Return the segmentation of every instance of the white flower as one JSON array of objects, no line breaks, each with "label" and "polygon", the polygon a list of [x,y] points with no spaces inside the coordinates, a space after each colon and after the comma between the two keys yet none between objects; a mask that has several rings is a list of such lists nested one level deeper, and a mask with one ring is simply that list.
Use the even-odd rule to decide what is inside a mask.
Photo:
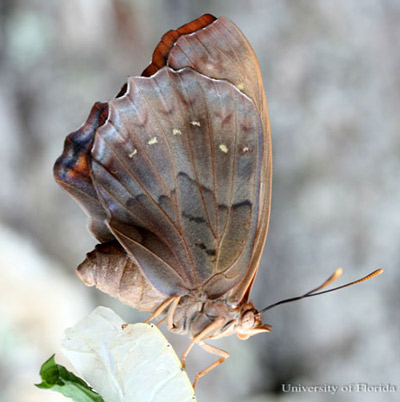
[{"label": "white flower", "polygon": [[191,402],[195,401],[194,391],[185,371],[181,369],[181,363],[170,344],[155,325],[139,323],[126,325],[120,317],[110,309],[103,307],[98,307],[90,314],[77,323],[74,327],[65,330],[62,345],[63,352],[83,377],[103,398],[107,402]]}]

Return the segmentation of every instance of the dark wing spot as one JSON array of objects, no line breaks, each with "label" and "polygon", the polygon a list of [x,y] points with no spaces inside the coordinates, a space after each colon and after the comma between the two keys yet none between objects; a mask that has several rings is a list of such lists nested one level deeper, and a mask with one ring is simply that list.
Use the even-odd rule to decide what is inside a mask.
[{"label": "dark wing spot", "polygon": [[126,201],[126,205],[129,210],[130,210],[137,206],[137,200],[135,198],[131,197]]},{"label": "dark wing spot", "polygon": [[221,125],[228,125],[230,122],[232,118],[232,113],[230,113],[226,115],[223,119],[221,123]]},{"label": "dark wing spot", "polygon": [[232,205],[233,208],[237,208],[247,206],[251,207],[252,206],[252,202],[250,200],[246,200],[239,203],[235,204]]},{"label": "dark wing spot", "polygon": [[216,254],[216,250],[214,249],[207,249],[207,248],[204,243],[195,243],[195,246],[203,250],[205,250],[206,254],[210,256],[215,256]]},{"label": "dark wing spot", "polygon": [[208,221],[202,217],[196,217],[191,215],[184,212],[182,212],[182,217],[187,219],[192,222],[194,222],[198,224],[202,223],[206,223]]}]

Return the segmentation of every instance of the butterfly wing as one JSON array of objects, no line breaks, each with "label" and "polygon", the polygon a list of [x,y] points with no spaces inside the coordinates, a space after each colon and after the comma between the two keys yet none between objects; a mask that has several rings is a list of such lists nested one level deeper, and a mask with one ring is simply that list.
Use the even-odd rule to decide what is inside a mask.
[{"label": "butterfly wing", "polygon": [[[83,127],[67,137],[64,152],[55,165],[55,175],[58,182],[77,199],[91,219],[91,230],[102,243],[117,237],[125,249],[117,251],[119,262],[105,258],[101,250],[93,251],[84,263],[87,279],[91,270],[99,270],[97,286],[121,299],[105,282],[118,280],[109,278],[111,265],[124,266],[127,257],[131,260],[136,272],[143,274],[147,284],[164,295],[183,294],[190,290],[202,288],[212,299],[226,294],[231,303],[236,303],[248,294],[256,273],[268,226],[272,167],[270,133],[261,75],[253,50],[240,30],[229,20],[207,14],[163,36],[153,55],[152,64],[141,74],[152,78],[132,78],[120,91],[117,99],[109,104],[96,104]],[[128,277],[120,276],[122,288],[128,284]],[[137,307],[138,301],[130,301],[130,305]],[[101,258],[93,258],[94,253],[100,253]],[[159,295],[154,300],[163,300]]]},{"label": "butterfly wing", "polygon": [[175,30],[171,30],[164,34],[159,43],[154,50],[151,64],[142,72],[142,76],[148,77],[156,73],[158,70],[167,65],[168,58],[171,51],[180,37],[184,35],[188,35],[197,34],[197,32],[213,23],[217,18],[210,14],[205,14],[200,17],[188,23],[183,25]]},{"label": "butterfly wing", "polygon": [[228,82],[209,78],[189,68],[176,71],[165,67],[149,78],[135,77],[129,79],[127,93],[109,103],[109,114],[107,122],[97,130],[92,153],[92,175],[99,197],[109,214],[108,227],[153,285],[164,294],[185,294],[190,290],[203,289],[210,298],[220,297],[241,281],[253,256],[252,250],[257,239],[263,143],[263,129],[257,110],[252,100]]},{"label": "butterfly wing", "polygon": [[272,154],[270,128],[267,107],[261,73],[257,59],[251,46],[242,32],[232,21],[222,17],[217,19],[208,13],[176,30],[165,34],[154,52],[152,62],[148,68],[142,74],[146,76],[152,74],[165,65],[177,70],[189,66],[206,76],[229,81],[253,100],[259,114],[263,129],[262,163],[260,176],[259,213],[257,220],[258,229],[252,252],[253,258],[245,270],[246,272],[243,278],[229,293],[229,302],[235,304],[247,297],[255,278],[268,230],[270,212],[272,177]]},{"label": "butterfly wing", "polygon": [[104,123],[108,115],[108,104],[98,102],[93,107],[86,122],[76,131],[67,136],[65,141],[63,153],[57,160],[54,166],[54,175],[57,183],[72,195],[77,201],[88,216],[90,220],[89,226],[91,231],[99,242],[109,241],[114,238],[104,222],[107,216],[106,212],[99,200],[91,176],[91,160],[90,151],[93,145],[95,130]]},{"label": "butterfly wing", "polygon": [[[214,20],[208,15],[204,15],[198,20],[209,23],[193,34],[180,35],[170,47],[168,52],[163,48],[165,63],[172,68],[177,69],[189,66],[209,77],[227,80],[252,99],[256,107],[260,117],[263,129],[263,135],[262,162],[260,178],[261,185],[259,195],[259,208],[258,217],[252,217],[258,221],[257,235],[252,249],[253,257],[246,270],[246,274],[237,286],[231,290],[229,298],[231,303],[237,303],[248,294],[255,277],[268,230],[270,211],[272,176],[272,155],[270,130],[267,107],[261,73],[257,59],[251,46],[239,28],[231,21],[222,17]],[[188,28],[192,23],[183,26],[181,32]],[[171,37],[169,41],[165,38],[164,43],[171,43]]]}]

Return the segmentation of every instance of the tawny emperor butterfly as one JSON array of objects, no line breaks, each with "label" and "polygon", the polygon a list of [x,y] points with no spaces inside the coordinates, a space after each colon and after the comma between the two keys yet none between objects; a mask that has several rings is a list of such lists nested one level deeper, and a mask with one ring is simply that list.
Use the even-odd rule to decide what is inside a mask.
[{"label": "tawny emperor butterfly", "polygon": [[[216,18],[208,14],[165,34],[154,52],[152,62],[139,77],[131,77],[113,101],[95,104],[85,124],[67,137],[64,151],[55,164],[55,179],[79,202],[90,218],[90,229],[100,243],[78,268],[78,275],[89,286],[93,285],[133,307],[151,313],[153,318],[166,313],[169,331],[190,335],[192,342],[182,358],[182,365],[195,342],[221,358],[197,375],[195,380],[226,359],[229,353],[203,343],[208,339],[236,334],[242,339],[270,330],[271,326],[262,322],[262,310],[258,311],[249,300],[249,294],[256,275],[267,232],[270,210],[272,163],[270,130],[266,103],[260,69],[254,52],[242,32],[227,18]],[[295,300],[311,296],[338,277],[339,270],[321,286]],[[362,280],[378,275],[380,269]]]}]

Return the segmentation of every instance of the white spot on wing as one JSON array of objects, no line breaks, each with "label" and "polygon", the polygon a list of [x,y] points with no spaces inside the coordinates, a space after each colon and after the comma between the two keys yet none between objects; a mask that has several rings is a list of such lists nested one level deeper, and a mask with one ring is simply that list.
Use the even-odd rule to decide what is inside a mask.
[{"label": "white spot on wing", "polygon": [[194,120],[189,123],[194,126],[201,127],[201,125],[199,121]]},{"label": "white spot on wing", "polygon": [[228,153],[228,149],[226,145],[224,144],[219,144],[218,148],[224,153]]},{"label": "white spot on wing", "polygon": [[173,128],[172,132],[174,136],[175,135],[180,135],[182,134],[181,130],[177,129],[178,128]]},{"label": "white spot on wing", "polygon": [[148,145],[153,145],[158,143],[157,137],[155,137],[151,138],[148,142]]},{"label": "white spot on wing", "polygon": [[244,87],[244,83],[242,82],[240,82],[236,87],[241,91],[243,91]]},{"label": "white spot on wing", "polygon": [[137,149],[135,149],[128,155],[129,157],[130,158],[131,158],[135,155],[137,154]]}]

